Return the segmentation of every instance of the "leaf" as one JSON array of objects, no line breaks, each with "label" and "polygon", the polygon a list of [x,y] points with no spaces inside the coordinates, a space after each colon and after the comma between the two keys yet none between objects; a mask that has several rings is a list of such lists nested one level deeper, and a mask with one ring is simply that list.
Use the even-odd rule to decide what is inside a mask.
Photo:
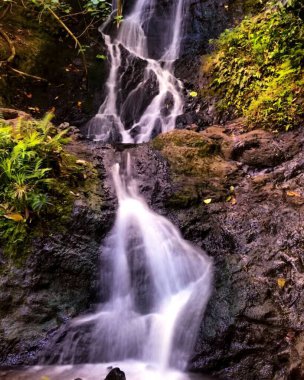
[{"label": "leaf", "polygon": [[287,191],[287,195],[291,197],[301,197],[301,194],[297,193],[299,192],[291,191]]},{"label": "leaf", "polygon": [[96,58],[102,60],[107,60],[107,56],[106,56],[102,54],[98,54],[97,53]]},{"label": "leaf", "polygon": [[278,278],[277,281],[277,283],[280,289],[283,289],[286,283],[286,280],[283,278]]},{"label": "leaf", "polygon": [[192,91],[188,94],[192,97],[197,97],[198,95],[199,94],[195,91]]},{"label": "leaf", "polygon": [[81,165],[85,165],[83,166],[87,165],[87,161],[79,159],[80,160],[76,160],[76,164]]},{"label": "leaf", "polygon": [[78,193],[74,193],[73,191],[69,191],[70,194],[76,197],[79,197],[81,195]]},{"label": "leaf", "polygon": [[16,222],[19,222],[24,220],[23,216],[21,214],[17,213],[9,213],[11,214],[6,214],[3,216],[7,219],[12,220]]},{"label": "leaf", "polygon": [[204,203],[208,205],[209,204],[212,202],[212,199],[210,198],[203,200]]},{"label": "leaf", "polygon": [[235,205],[237,202],[236,198],[234,197],[232,197],[231,202],[232,205]]}]

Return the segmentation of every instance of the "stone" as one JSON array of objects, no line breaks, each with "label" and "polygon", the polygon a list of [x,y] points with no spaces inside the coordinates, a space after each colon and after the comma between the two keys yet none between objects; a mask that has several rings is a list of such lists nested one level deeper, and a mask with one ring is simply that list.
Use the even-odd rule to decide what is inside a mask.
[{"label": "stone", "polygon": [[117,368],[113,368],[106,377],[105,380],[126,380],[126,378],[125,373],[118,368],[116,367]]}]

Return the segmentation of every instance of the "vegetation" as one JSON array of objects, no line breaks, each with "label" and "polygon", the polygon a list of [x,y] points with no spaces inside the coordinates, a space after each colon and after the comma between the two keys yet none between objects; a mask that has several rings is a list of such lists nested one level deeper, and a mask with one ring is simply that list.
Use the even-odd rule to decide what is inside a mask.
[{"label": "vegetation", "polygon": [[[28,12],[32,12],[34,17],[38,22],[45,21],[45,14],[50,19],[55,22],[57,26],[66,32],[74,41],[77,49],[82,58],[83,62],[84,71],[87,76],[87,66],[85,54],[86,46],[81,43],[81,37],[87,33],[90,27],[94,27],[96,22],[100,23],[100,19],[105,17],[109,14],[111,5],[105,0],[80,0],[75,4],[71,1],[47,0],[4,0],[0,5],[0,21],[6,17],[8,13],[14,14],[15,10],[21,7]],[[0,61],[0,66],[4,64],[11,70],[20,75],[31,77],[34,79],[43,81],[43,78],[31,75],[25,72],[18,70],[10,65],[13,61],[16,55],[16,50],[13,42],[8,34],[5,30],[0,28],[0,36],[5,41],[8,46],[10,51],[6,60]],[[84,21],[84,30],[77,36],[69,25],[70,21],[75,22],[75,17]]]},{"label": "vegetation", "polygon": [[[53,11],[57,11],[62,13],[69,14],[73,11],[73,8],[70,1],[48,0],[23,0],[22,5],[26,8],[30,7],[34,7],[40,11],[44,11],[48,9],[52,9]],[[110,2],[105,0],[80,0],[78,6],[80,7],[82,15],[89,14],[93,16],[100,16],[104,17],[108,14],[110,7]],[[0,4],[0,10],[5,9],[9,7],[10,12],[19,1],[9,0],[3,0],[2,4]]]},{"label": "vegetation", "polygon": [[17,125],[8,125],[4,120],[0,120],[0,242],[5,243],[6,250],[12,252],[16,250],[20,243],[24,242],[31,226],[39,219],[49,219],[63,212],[63,205],[71,202],[71,189],[85,178],[83,162],[78,160],[73,156],[67,153],[63,146],[70,140],[66,137],[67,130],[59,132],[50,122],[52,115],[48,114],[42,121],[27,121],[20,119]]},{"label": "vegetation", "polygon": [[217,111],[225,118],[245,116],[249,126],[275,130],[287,130],[303,123],[304,113],[304,6],[301,0],[286,0],[269,3],[263,11],[255,16],[245,18],[241,24],[234,29],[225,31],[218,40],[214,41],[215,51],[203,60],[203,71],[208,83],[202,91],[205,96],[215,96],[217,103]]}]

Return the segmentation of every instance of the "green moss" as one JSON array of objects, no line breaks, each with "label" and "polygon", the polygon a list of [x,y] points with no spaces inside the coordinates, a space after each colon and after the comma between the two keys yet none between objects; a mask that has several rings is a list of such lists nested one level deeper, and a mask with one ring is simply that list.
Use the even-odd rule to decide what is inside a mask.
[{"label": "green moss", "polygon": [[221,149],[220,143],[207,137],[204,133],[200,133],[184,130],[174,130],[174,131],[160,135],[151,142],[153,148],[159,150],[163,156],[167,159],[170,165],[172,177],[174,185],[174,193],[168,201],[168,205],[174,207],[187,207],[191,205],[200,203],[204,197],[210,197],[215,201],[225,199],[228,186],[228,177],[235,169],[234,164],[226,161],[222,158],[220,153]]},{"label": "green moss", "polygon": [[304,70],[303,66],[304,56],[304,23],[297,11],[301,5],[289,7],[268,5],[267,9],[255,16],[247,18],[237,27],[222,34],[218,40],[214,41],[215,52],[209,56],[203,58],[203,74],[209,84],[202,91],[203,95],[216,98],[216,105],[218,113],[227,119],[243,116],[247,118],[248,126],[276,130],[286,130],[299,125],[303,122],[304,112]]}]

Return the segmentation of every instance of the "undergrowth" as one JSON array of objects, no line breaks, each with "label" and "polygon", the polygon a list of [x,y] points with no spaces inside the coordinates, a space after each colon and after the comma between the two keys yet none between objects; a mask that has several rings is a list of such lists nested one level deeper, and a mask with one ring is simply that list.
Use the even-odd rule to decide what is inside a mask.
[{"label": "undergrowth", "polygon": [[202,91],[203,95],[216,98],[217,112],[226,119],[243,116],[245,117],[249,126],[275,130],[286,130],[298,126],[303,122],[304,112],[304,26],[303,15],[304,7],[301,0],[285,0],[269,3],[263,11],[255,16],[246,18],[234,29],[225,31],[218,40],[213,41],[215,51],[203,59],[203,73],[208,83]]},{"label": "undergrowth", "polygon": [[53,115],[49,114],[39,121],[27,121],[20,119],[16,125],[8,125],[5,120],[0,119],[0,242],[7,253],[16,253],[19,247],[24,244],[33,225],[39,221],[60,217],[65,210],[64,205],[72,202],[71,195],[71,189],[75,188],[86,177],[85,168],[82,161],[77,161],[76,157],[67,153],[63,146],[70,140],[66,137],[67,130],[58,131],[50,122]]}]

